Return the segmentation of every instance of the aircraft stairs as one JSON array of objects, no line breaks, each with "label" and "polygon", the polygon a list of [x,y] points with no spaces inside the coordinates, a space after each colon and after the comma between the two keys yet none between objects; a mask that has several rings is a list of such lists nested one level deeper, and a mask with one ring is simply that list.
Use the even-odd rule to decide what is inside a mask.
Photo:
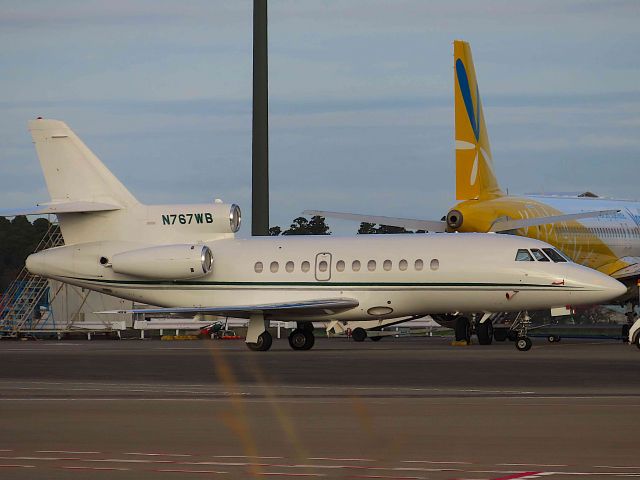
[{"label": "aircraft stairs", "polygon": [[[22,332],[36,330],[44,319],[40,313],[40,306],[48,300],[49,286],[48,279],[32,274],[24,267],[16,278],[0,298],[0,337],[16,337]],[[58,225],[52,223],[33,253],[46,249],[65,245]]]}]

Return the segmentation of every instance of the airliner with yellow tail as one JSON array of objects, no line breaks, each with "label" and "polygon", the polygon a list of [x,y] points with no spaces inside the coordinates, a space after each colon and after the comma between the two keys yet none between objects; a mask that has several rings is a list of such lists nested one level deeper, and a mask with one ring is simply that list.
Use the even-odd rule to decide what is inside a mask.
[{"label": "airliner with yellow tail", "polygon": [[[589,192],[579,195],[508,195],[500,187],[495,174],[489,141],[470,46],[465,41],[454,41],[456,192],[457,203],[441,221],[432,221],[312,210],[304,213],[349,220],[433,231],[510,233],[545,241],[559,248],[576,262],[603,272],[628,285],[628,293],[617,301],[638,304],[636,282],[640,275],[640,202],[600,198]],[[549,261],[545,254],[530,261]]]}]

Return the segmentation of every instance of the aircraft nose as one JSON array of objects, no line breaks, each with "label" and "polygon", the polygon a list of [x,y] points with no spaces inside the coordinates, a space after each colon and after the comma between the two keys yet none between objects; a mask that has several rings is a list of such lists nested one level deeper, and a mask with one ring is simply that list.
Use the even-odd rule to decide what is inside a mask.
[{"label": "aircraft nose", "polygon": [[582,267],[577,284],[583,287],[586,295],[584,299],[586,303],[596,304],[605,302],[616,299],[626,293],[627,289],[622,283],[607,275],[597,271]]}]

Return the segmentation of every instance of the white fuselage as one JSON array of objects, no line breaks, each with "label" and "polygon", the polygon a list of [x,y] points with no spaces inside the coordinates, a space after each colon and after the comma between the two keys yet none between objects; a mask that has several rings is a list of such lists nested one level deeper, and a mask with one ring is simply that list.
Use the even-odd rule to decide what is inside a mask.
[{"label": "white fuselage", "polygon": [[[458,312],[498,312],[542,309],[567,305],[596,304],[614,297],[624,291],[622,285],[607,276],[570,262],[515,262],[516,251],[522,248],[549,248],[544,242],[521,237],[486,234],[417,234],[346,237],[304,236],[269,237],[246,239],[222,239],[205,243],[213,253],[213,267],[211,272],[199,278],[186,280],[155,280],[117,274],[108,266],[99,265],[99,257],[109,258],[118,253],[146,246],[127,242],[111,241],[72,245],[44,251],[30,256],[27,265],[31,272],[131,300],[164,307],[226,306],[342,298],[357,299],[358,307],[341,312],[323,312],[304,317],[308,320],[357,320]],[[282,314],[270,319],[292,319]]]}]

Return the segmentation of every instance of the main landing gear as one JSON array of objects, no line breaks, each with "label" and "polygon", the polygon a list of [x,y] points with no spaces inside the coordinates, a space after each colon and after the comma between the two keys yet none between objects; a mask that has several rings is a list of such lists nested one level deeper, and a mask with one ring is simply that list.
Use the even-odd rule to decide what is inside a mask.
[{"label": "main landing gear", "polygon": [[313,346],[315,342],[315,337],[313,333],[313,324],[310,322],[298,322],[298,327],[294,330],[293,330],[289,336],[289,344],[293,350],[310,350]]},{"label": "main landing gear", "polygon": [[[250,317],[246,340],[246,344],[249,349],[255,351],[266,351],[270,349],[273,343],[273,339],[267,328],[269,324],[268,320],[265,320],[263,314],[257,314]],[[315,342],[315,337],[313,331],[314,327],[312,322],[298,322],[297,327],[289,336],[289,344],[293,350],[310,350],[313,346]]]}]

